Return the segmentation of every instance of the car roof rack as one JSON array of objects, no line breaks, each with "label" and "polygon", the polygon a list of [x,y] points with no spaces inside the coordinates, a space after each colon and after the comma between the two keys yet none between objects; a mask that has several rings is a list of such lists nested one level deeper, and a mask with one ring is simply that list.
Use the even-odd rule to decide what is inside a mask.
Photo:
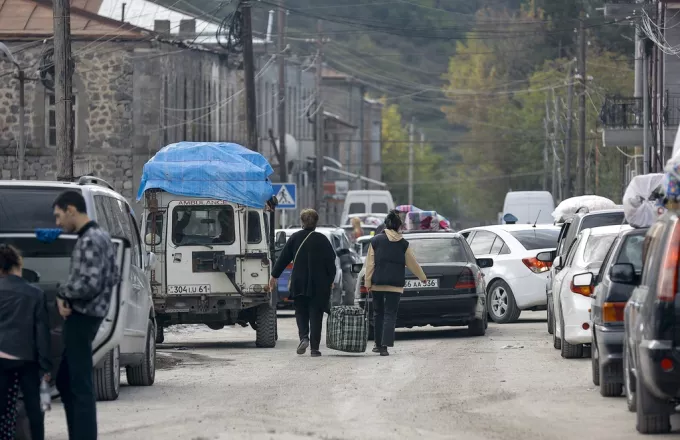
[{"label": "car roof rack", "polygon": [[85,176],[81,176],[78,180],[78,185],[95,185],[104,187],[111,190],[116,191],[109,183],[102,179],[94,176]]}]

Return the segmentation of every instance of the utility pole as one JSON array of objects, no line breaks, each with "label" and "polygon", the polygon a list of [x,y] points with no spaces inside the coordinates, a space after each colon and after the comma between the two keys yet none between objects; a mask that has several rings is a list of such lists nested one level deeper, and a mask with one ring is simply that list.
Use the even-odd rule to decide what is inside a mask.
[{"label": "utility pole", "polygon": [[586,125],[586,79],[586,51],[587,47],[585,27],[585,17],[582,12],[579,27],[579,68],[578,68],[580,88],[579,93],[579,138],[577,160],[577,176],[576,195],[584,195],[586,190],[585,185],[585,170],[586,166],[585,161]]},{"label": "utility pole", "polygon": [[412,117],[411,123],[409,127],[409,154],[408,177],[408,204],[413,206],[414,202],[413,196],[414,174],[414,131],[415,117]]},{"label": "utility pole", "polygon": [[285,12],[283,8],[283,0],[278,0],[278,14],[277,19],[278,39],[278,94],[277,98],[278,108],[278,123],[280,171],[280,180],[282,184],[288,181],[287,159],[285,138],[286,132],[286,121],[285,108],[286,94],[285,71],[286,65],[284,52],[285,48],[284,24],[285,18]]},{"label": "utility pole", "polygon": [[548,191],[548,185],[550,169],[549,160],[550,136],[549,123],[550,119],[550,115],[549,102],[546,96],[545,105],[545,116],[543,121],[544,123],[545,139],[543,155],[543,180],[542,187],[543,191]]},{"label": "utility pole", "polygon": [[19,137],[19,167],[18,174],[19,180],[23,180],[24,176],[25,162],[25,150],[26,146],[25,141],[25,74],[23,69],[19,68],[18,72],[19,90],[19,112],[20,110],[19,119],[20,130]]},{"label": "utility pole", "polygon": [[552,89],[553,101],[554,106],[553,115],[553,124],[552,147],[553,154],[552,173],[552,194],[554,199],[556,198],[562,201],[561,190],[561,185],[559,181],[560,171],[557,136],[559,131],[559,103],[554,89]]},{"label": "utility pole", "polygon": [[72,82],[73,66],[71,56],[70,5],[70,0],[53,0],[54,55],[55,83],[55,105],[57,140],[57,179],[61,181],[73,181],[73,134],[72,125],[73,121]]},{"label": "utility pole", "polygon": [[247,147],[254,151],[259,151],[257,132],[257,124],[256,103],[254,69],[254,58],[252,40],[252,32],[251,5],[250,0],[244,0],[242,3],[242,26],[243,56],[246,98],[246,117]]},{"label": "utility pole", "polygon": [[570,71],[568,80],[567,103],[567,124],[566,131],[565,154],[564,183],[564,199],[572,197],[571,174],[572,141],[573,121],[573,83],[574,77],[573,72],[573,68],[570,67]]},{"label": "utility pole", "polygon": [[323,45],[322,32],[322,20],[317,20],[317,50],[315,80],[315,93],[317,106],[316,110],[315,119],[316,160],[316,168],[315,172],[316,178],[315,183],[315,208],[318,213],[320,218],[326,218],[320,214],[323,208],[324,186],[323,165],[325,150],[324,145],[325,141],[324,126],[324,116],[323,103],[321,94]]}]

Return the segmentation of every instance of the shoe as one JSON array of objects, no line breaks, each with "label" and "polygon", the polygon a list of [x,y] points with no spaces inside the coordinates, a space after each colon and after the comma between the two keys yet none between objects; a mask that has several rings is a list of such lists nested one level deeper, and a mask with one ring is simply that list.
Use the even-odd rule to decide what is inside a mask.
[{"label": "shoe", "polygon": [[385,346],[381,346],[379,350],[380,356],[389,356],[388,348]]},{"label": "shoe", "polygon": [[320,357],[322,355],[320,351],[318,350],[311,350],[311,357]]},{"label": "shoe", "polygon": [[306,351],[310,343],[309,339],[305,338],[301,340],[299,345],[297,349],[297,354],[300,355],[304,354]]},{"label": "shoe", "polygon": [[380,353],[380,347],[378,345],[374,345],[373,349],[372,350],[373,353]]}]

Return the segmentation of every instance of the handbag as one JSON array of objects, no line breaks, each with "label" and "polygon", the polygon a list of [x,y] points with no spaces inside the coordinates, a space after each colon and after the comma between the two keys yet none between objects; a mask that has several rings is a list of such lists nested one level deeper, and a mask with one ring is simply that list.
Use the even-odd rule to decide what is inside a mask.
[{"label": "handbag", "polygon": [[291,274],[288,281],[288,292],[290,293],[291,284],[292,280],[292,271],[294,271],[295,263],[298,255],[301,249],[304,245],[308,238],[313,234],[314,234],[314,231],[311,231],[305,238],[297,250],[293,260],[293,268],[291,272]]},{"label": "handbag", "polygon": [[344,352],[353,353],[361,353],[365,352],[368,344],[369,322],[369,304],[368,297],[364,308],[357,306],[336,306],[332,307],[326,324],[326,344],[327,348]]}]

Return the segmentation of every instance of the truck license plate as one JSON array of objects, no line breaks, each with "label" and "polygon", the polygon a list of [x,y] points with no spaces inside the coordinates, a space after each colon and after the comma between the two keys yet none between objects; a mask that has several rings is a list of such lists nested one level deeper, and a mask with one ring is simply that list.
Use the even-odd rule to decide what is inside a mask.
[{"label": "truck license plate", "polygon": [[211,293],[211,285],[199,284],[201,285],[168,285],[167,288],[168,294],[207,294]]}]

